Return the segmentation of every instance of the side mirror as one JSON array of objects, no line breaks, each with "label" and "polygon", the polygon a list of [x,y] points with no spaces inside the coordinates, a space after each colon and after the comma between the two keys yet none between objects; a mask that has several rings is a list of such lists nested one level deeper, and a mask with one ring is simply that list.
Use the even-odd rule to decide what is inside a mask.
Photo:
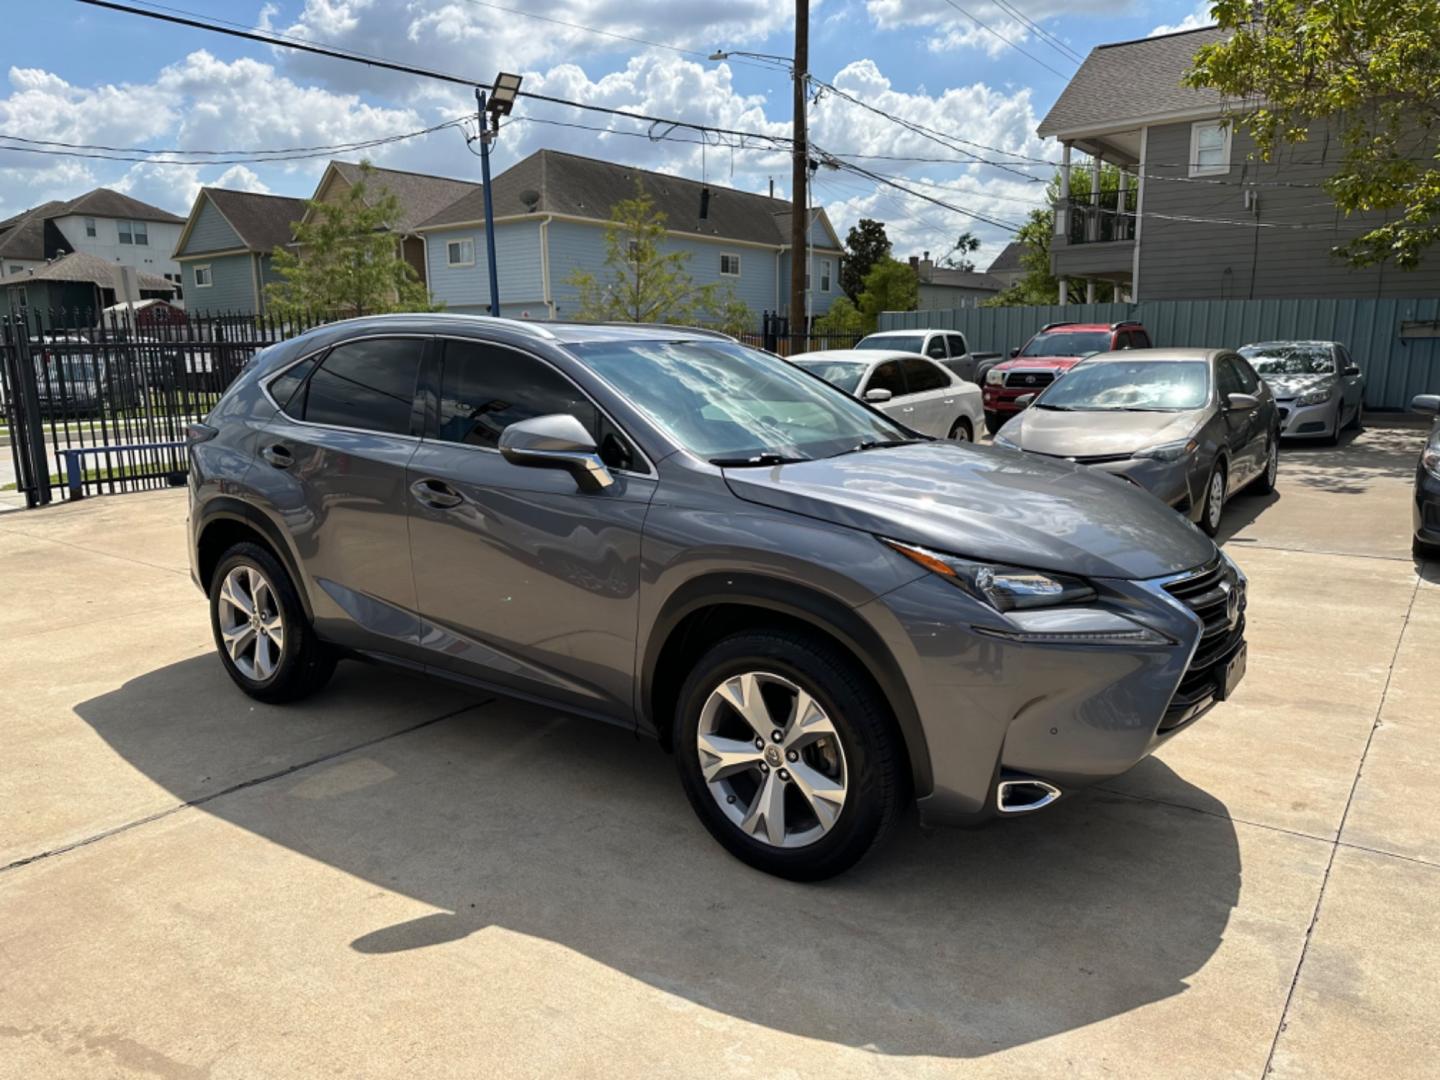
[{"label": "side mirror", "polygon": [[1413,397],[1409,407],[1414,411],[1423,413],[1440,414],[1440,395],[1432,394],[1424,394]]},{"label": "side mirror", "polygon": [[569,414],[550,414],[511,424],[504,428],[499,436],[498,447],[506,462],[519,466],[564,469],[570,473],[582,491],[597,492],[613,485],[614,479],[600,457],[594,439],[579,421]]},{"label": "side mirror", "polygon": [[883,388],[873,388],[866,390],[863,396],[864,401],[875,404],[887,402],[891,400],[893,395],[891,391]]},{"label": "side mirror", "polygon": [[1012,347],[1009,351],[1009,357],[1014,358],[1018,357],[1019,353],[1019,347]]},{"label": "side mirror", "polygon": [[1251,409],[1259,406],[1259,399],[1253,395],[1242,393],[1229,393],[1227,397],[1226,404],[1228,409],[1234,411]]},{"label": "side mirror", "polygon": [[1346,377],[1361,376],[1361,370],[1358,366],[1350,365],[1343,370],[1342,374]]},{"label": "side mirror", "polygon": [[1015,399],[1015,405],[1021,409],[1027,408],[1034,402],[1036,395],[1033,393],[1028,393],[1020,396]]}]

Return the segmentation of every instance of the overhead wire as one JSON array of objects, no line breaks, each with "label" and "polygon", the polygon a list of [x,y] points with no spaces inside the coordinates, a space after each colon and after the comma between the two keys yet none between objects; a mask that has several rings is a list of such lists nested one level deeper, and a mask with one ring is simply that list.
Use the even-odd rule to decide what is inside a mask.
[{"label": "overhead wire", "polygon": [[1062,79],[1070,77],[1023,48],[991,27],[967,10],[954,0],[945,0],[948,5],[968,18],[983,30],[1021,54]]}]

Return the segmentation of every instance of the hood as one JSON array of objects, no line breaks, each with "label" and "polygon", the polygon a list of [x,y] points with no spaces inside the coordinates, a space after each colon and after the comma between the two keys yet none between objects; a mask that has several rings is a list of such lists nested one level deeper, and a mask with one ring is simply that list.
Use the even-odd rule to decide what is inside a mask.
[{"label": "hood", "polygon": [[1261,377],[1277,399],[1290,399],[1329,383],[1333,384],[1338,377],[1333,373],[1314,374],[1266,375]]},{"label": "hood", "polygon": [[1073,357],[1017,357],[1002,361],[994,366],[1006,371],[1017,370],[1067,370],[1078,364],[1084,357],[1078,355]]},{"label": "hood", "polygon": [[1188,439],[1202,421],[1205,410],[1190,410],[1182,412],[1070,412],[1030,407],[1005,426],[1005,437],[1026,451],[1060,457],[1087,457],[1129,455],[1146,448]]},{"label": "hood", "polygon": [[1095,577],[1142,579],[1188,570],[1215,558],[1216,546],[1183,517],[1125,480],[1077,466],[996,448],[940,442],[928,442],[765,468],[726,469],[724,478],[740,499],[978,560]]}]

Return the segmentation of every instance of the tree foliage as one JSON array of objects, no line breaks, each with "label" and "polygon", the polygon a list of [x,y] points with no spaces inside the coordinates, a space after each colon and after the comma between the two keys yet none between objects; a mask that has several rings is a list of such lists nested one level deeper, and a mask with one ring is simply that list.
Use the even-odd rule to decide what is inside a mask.
[{"label": "tree foliage", "polygon": [[271,266],[279,279],[266,286],[267,307],[283,319],[310,313],[364,314],[437,310],[414,269],[401,257],[398,240],[393,230],[402,213],[396,196],[382,188],[374,195],[375,182],[372,166],[362,162],[360,179],[333,202],[310,201],[308,219],[294,227],[295,250],[278,246],[271,255]]},{"label": "tree foliage", "polygon": [[863,318],[865,332],[871,332],[877,327],[879,313],[886,311],[912,311],[918,307],[918,281],[914,270],[907,264],[890,257],[876,263],[866,276],[857,306]]},{"label": "tree foliage", "polygon": [[637,178],[634,197],[614,203],[605,232],[606,248],[605,269],[598,274],[577,267],[566,280],[579,291],[578,319],[600,321],[708,323],[732,333],[754,331],[756,321],[750,308],[729,288],[722,289],[715,284],[697,285],[687,270],[690,252],[666,249],[666,215],[657,209]]},{"label": "tree foliage", "polygon": [[865,333],[865,317],[851,300],[843,295],[834,300],[826,314],[815,319],[813,326],[815,333],[825,335],[859,335]]},{"label": "tree foliage", "polygon": [[952,248],[939,261],[940,266],[966,272],[973,272],[976,267],[969,255],[978,250],[981,245],[981,240],[968,230],[960,234]]},{"label": "tree foliage", "polygon": [[892,246],[887,237],[884,224],[875,220],[862,218],[848,232],[845,243],[845,253],[839,275],[841,289],[852,302],[858,304],[860,295],[865,286],[865,280],[871,269],[877,263],[890,257]]},{"label": "tree foliage", "polygon": [[1324,186],[1338,208],[1345,213],[1381,212],[1388,220],[1335,250],[1355,265],[1372,265],[1390,259],[1403,268],[1415,268],[1423,251],[1440,238],[1440,141],[1440,46],[1440,0],[1269,0],[1261,7],[1246,0],[1215,0],[1211,16],[1232,34],[1227,40],[1199,49],[1187,85],[1217,90],[1230,99],[1246,103],[1232,112],[1232,122],[1253,139],[1262,160],[1270,160],[1280,144],[1306,142],[1317,122],[1338,135],[1342,160]]}]

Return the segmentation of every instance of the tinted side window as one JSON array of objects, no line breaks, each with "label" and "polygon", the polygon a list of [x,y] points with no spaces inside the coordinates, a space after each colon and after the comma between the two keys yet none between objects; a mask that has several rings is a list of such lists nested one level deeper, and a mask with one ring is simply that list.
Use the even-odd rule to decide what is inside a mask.
[{"label": "tinted side window", "polygon": [[947,355],[944,337],[937,335],[932,337],[926,347],[926,355],[935,359],[945,359]]},{"label": "tinted side window", "polygon": [[1150,348],[1151,344],[1145,331],[1141,330],[1133,330],[1131,334],[1132,348]]},{"label": "tinted side window", "polygon": [[962,357],[968,350],[965,340],[962,335],[955,334],[951,334],[946,336],[950,354],[953,357]]},{"label": "tinted side window", "polygon": [[595,439],[605,463],[612,468],[637,469],[637,458],[629,443],[579,388],[544,362],[512,350],[478,342],[447,341],[445,348],[436,438],[443,440],[496,449],[501,431],[511,424],[543,415],[562,413],[574,416]]},{"label": "tinted side window", "polygon": [[[269,383],[269,393],[279,407],[293,417],[298,418],[303,417],[304,411],[303,395],[295,400],[296,392],[301,386],[316,364],[318,357],[311,357],[293,366]],[[295,399],[292,407],[291,400]]]},{"label": "tinted side window", "polygon": [[902,366],[908,391],[914,393],[946,388],[951,384],[941,370],[934,364],[921,359],[903,361]]},{"label": "tinted side window", "polygon": [[865,389],[882,389],[889,390],[894,397],[899,397],[906,392],[899,361],[892,360],[880,364],[873,371]]},{"label": "tinted side window", "polygon": [[1227,356],[1220,358],[1217,362],[1217,383],[1219,392],[1222,398],[1222,406],[1224,396],[1233,393],[1246,393],[1243,381],[1240,376],[1237,365],[1232,357]]},{"label": "tinted side window", "polygon": [[419,365],[426,341],[416,338],[362,340],[340,345],[329,352],[306,384],[302,416],[306,421],[394,434],[408,434]]},{"label": "tinted side window", "polygon": [[1257,394],[1261,385],[1261,381],[1258,375],[1243,357],[1232,357],[1231,361],[1235,366],[1245,393]]}]

